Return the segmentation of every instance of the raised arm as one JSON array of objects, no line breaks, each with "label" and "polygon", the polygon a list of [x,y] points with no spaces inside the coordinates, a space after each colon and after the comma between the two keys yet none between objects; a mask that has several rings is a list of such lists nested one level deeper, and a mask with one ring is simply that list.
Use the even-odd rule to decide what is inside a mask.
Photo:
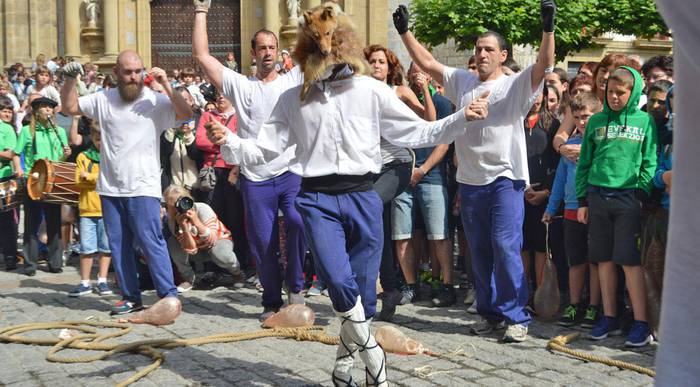
[{"label": "raised arm", "polygon": [[537,89],[545,77],[545,72],[554,66],[555,56],[555,49],[554,30],[556,11],[556,5],[554,0],[541,0],[541,15],[543,31],[542,39],[537,60],[532,70],[531,75],[532,87],[533,91]]},{"label": "raised arm", "polygon": [[217,90],[222,90],[222,85],[224,66],[222,63],[210,54],[208,45],[207,22],[207,17],[210,1],[205,1],[195,0],[195,10],[193,32],[193,41],[192,45],[193,51],[193,56]]},{"label": "raised arm", "polygon": [[176,120],[183,120],[192,117],[192,109],[179,92],[174,92],[170,83],[167,78],[167,74],[164,70],[157,67],[151,69],[150,73],[158,83],[160,83],[173,105],[176,115]]},{"label": "raised arm", "polygon": [[69,144],[73,146],[79,146],[83,144],[83,136],[78,132],[78,128],[81,116],[73,116],[71,125],[69,133]]},{"label": "raised arm", "polygon": [[394,24],[403,42],[413,61],[417,64],[431,76],[435,79],[442,81],[443,77],[444,65],[437,61],[427,49],[423,47],[408,29],[409,14],[407,9],[404,5],[400,5],[393,15]]},{"label": "raised arm", "polygon": [[64,77],[64,83],[61,89],[60,95],[61,103],[61,110],[63,114],[72,116],[79,115],[83,115],[80,109],[78,101],[77,82],[77,76],[84,74],[83,69],[81,64],[77,62],[70,62],[63,67],[62,70]]}]

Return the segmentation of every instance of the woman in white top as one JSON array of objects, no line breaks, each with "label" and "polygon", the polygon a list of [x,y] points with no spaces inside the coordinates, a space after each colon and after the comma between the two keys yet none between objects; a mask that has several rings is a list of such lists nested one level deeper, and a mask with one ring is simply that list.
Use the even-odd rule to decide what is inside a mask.
[{"label": "woman in white top", "polygon": [[[374,182],[374,189],[380,196],[384,205],[383,210],[384,240],[380,270],[380,280],[385,296],[382,302],[382,309],[378,316],[379,320],[390,321],[401,298],[401,292],[397,289],[394,253],[392,248],[391,233],[391,204],[393,199],[404,191],[410,182],[413,168],[413,156],[411,150],[396,146],[381,138],[380,143],[380,148],[383,164],[382,169]],[[436,111],[427,88],[427,79],[423,86],[426,94],[425,107],[421,104],[414,92],[404,84],[404,70],[397,57],[391,50],[380,45],[372,45],[364,48],[364,54],[370,65],[372,77],[391,86],[399,98],[418,115],[429,121],[434,121],[436,117]]]}]

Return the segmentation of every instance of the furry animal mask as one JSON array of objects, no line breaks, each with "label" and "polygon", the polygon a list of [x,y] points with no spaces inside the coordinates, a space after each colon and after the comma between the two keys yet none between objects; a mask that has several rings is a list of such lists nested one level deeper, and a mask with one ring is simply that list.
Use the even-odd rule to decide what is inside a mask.
[{"label": "furry animal mask", "polygon": [[329,68],[341,64],[347,64],[352,70],[355,75],[369,75],[369,66],[364,57],[362,44],[356,34],[354,25],[335,2],[329,2],[309,10],[305,11],[299,21],[299,28],[294,56],[295,61],[299,63],[304,74],[304,82],[300,96],[300,100],[304,100],[312,84],[323,79],[324,74],[328,73]]}]

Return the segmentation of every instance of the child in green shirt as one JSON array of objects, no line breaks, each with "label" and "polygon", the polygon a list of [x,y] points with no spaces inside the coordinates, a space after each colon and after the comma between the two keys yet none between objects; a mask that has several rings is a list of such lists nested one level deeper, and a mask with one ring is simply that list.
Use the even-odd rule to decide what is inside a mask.
[{"label": "child in green shirt", "polygon": [[[22,128],[14,152],[18,155],[23,154],[25,161],[25,173],[29,173],[36,160],[45,159],[52,161],[62,161],[71,154],[68,143],[65,129],[52,125],[51,118],[57,103],[49,98],[42,97],[31,100],[32,114],[30,124]],[[60,227],[61,223],[61,205],[32,200],[27,194],[24,201],[25,209],[25,257],[24,270],[26,275],[31,276],[35,275],[37,267],[39,240],[37,236],[42,212],[46,223],[48,242],[48,261],[49,271],[53,273],[61,273],[63,261],[62,256]]]},{"label": "child in green shirt", "polygon": [[[19,159],[14,153],[17,137],[13,124],[14,120],[14,113],[12,101],[8,98],[4,97],[0,97],[0,182],[11,180],[21,171],[19,163]],[[0,255],[0,260],[5,263],[5,270],[9,271],[17,269],[17,226],[15,214],[15,210],[8,210],[4,208],[6,200],[10,197],[6,191],[0,194],[3,203],[3,207],[0,211]]]}]

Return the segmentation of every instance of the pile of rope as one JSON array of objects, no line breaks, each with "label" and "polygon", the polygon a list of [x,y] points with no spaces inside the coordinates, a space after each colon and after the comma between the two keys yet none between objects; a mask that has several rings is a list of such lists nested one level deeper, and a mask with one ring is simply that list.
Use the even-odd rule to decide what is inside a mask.
[{"label": "pile of rope", "polygon": [[638,365],[626,362],[598,356],[578,350],[570,349],[566,345],[581,336],[579,332],[557,336],[551,339],[547,344],[547,348],[552,351],[556,351],[564,353],[575,358],[591,362],[595,362],[623,369],[631,370],[640,373],[653,377],[655,377],[655,371]]},{"label": "pile of rope", "polygon": [[[299,341],[312,341],[330,345],[339,345],[339,337],[326,335],[324,327],[318,326],[312,326],[293,328],[276,328],[247,332],[219,334],[188,339],[156,339],[144,340],[127,343],[108,343],[104,341],[126,335],[133,330],[132,325],[123,323],[108,321],[87,321],[67,321],[51,323],[31,323],[12,326],[0,330],[0,342],[33,345],[52,346],[46,356],[47,361],[62,363],[86,363],[105,359],[116,354],[129,352],[149,357],[153,362],[116,386],[127,386],[137,381],[156,369],[163,363],[165,356],[159,349],[169,349],[187,346],[196,346],[215,343],[226,343],[258,339],[269,337],[290,338]],[[65,329],[81,332],[74,336],[63,339],[59,338],[31,338],[21,335],[31,331],[54,330]],[[61,357],[58,352],[68,348],[82,350],[103,351],[97,354],[75,357]],[[114,332],[100,333],[96,328],[118,329]]]},{"label": "pile of rope", "polygon": [[[105,341],[123,336],[131,332],[134,328],[131,324],[112,321],[83,320],[48,323],[30,323],[12,326],[0,329],[0,342],[33,345],[51,346],[46,356],[47,361],[62,363],[84,363],[98,361],[120,353],[130,353],[139,354],[150,358],[153,362],[124,381],[120,382],[117,386],[128,386],[160,367],[165,358],[164,352],[157,350],[217,343],[227,343],[273,337],[293,339],[299,341],[311,341],[334,346],[339,344],[339,337],[327,335],[323,326],[311,326],[292,328],[275,328],[246,332],[218,334],[187,339],[152,339],[123,343],[109,343]],[[547,344],[548,350],[561,352],[573,357],[590,362],[596,362],[623,369],[627,369],[655,377],[655,371],[630,363],[593,355],[582,351],[570,349],[566,345],[576,339],[581,333],[575,333],[554,337]],[[48,330],[71,330],[78,333],[65,338],[43,337],[28,337],[21,334],[33,331],[45,331]],[[58,354],[65,349],[98,351],[98,354],[72,357],[63,357]],[[460,350],[446,354],[441,354],[428,351],[422,352],[428,356],[449,359],[461,356],[470,357],[468,353]],[[419,377],[426,378],[435,374],[449,371],[437,371],[429,367],[419,367],[413,371]],[[106,333],[99,332],[97,328],[117,329]]]}]

